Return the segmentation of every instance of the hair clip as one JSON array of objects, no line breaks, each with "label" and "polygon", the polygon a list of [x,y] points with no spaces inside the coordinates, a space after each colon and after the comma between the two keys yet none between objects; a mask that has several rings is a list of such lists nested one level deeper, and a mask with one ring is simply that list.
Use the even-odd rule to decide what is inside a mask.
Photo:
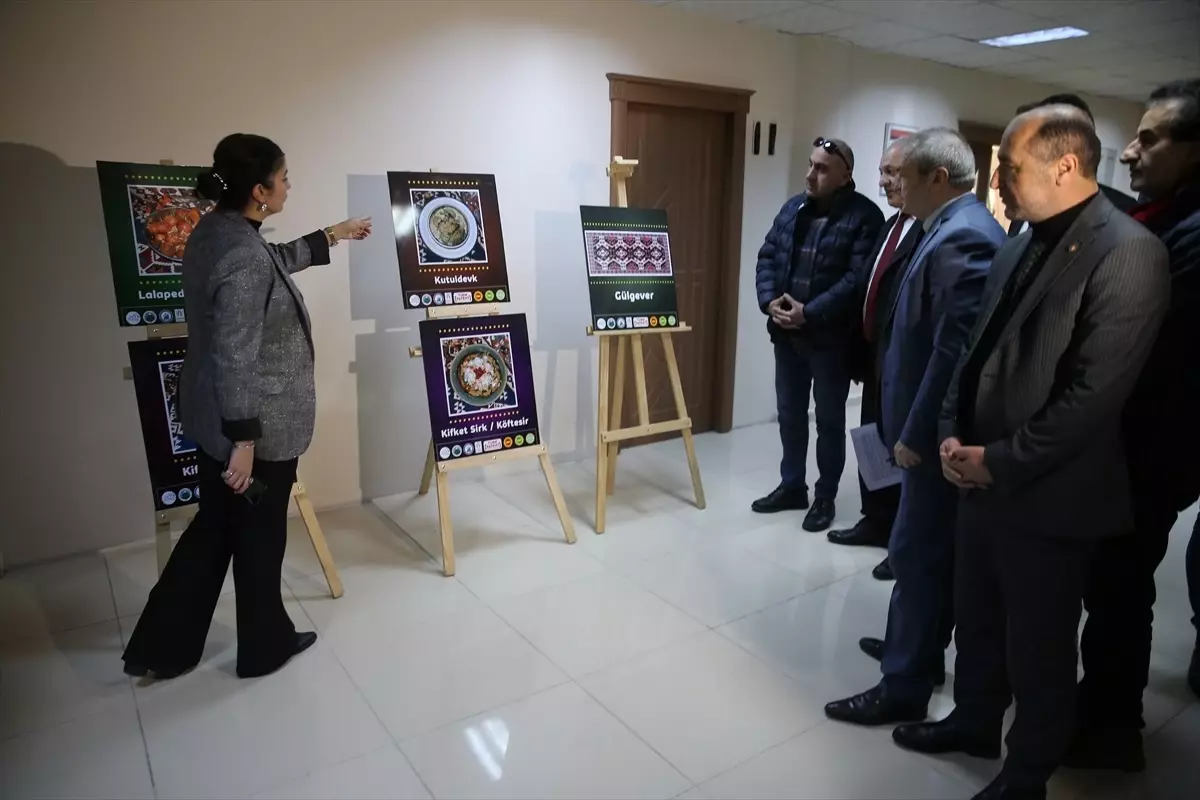
[{"label": "hair clip", "polygon": [[222,185],[222,189],[227,191],[228,187],[225,180],[219,173],[214,170],[212,174]]}]

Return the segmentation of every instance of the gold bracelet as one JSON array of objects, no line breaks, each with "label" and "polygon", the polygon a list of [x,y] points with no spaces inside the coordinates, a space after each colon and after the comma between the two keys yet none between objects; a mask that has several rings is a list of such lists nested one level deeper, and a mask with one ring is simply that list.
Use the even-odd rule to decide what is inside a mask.
[{"label": "gold bracelet", "polygon": [[326,234],[329,246],[333,247],[337,246],[339,239],[335,234],[332,226],[323,229],[323,232]]}]

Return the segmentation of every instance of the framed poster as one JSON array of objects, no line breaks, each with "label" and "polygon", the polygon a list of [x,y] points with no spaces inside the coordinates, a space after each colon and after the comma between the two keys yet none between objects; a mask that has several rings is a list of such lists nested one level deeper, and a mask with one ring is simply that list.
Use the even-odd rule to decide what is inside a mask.
[{"label": "framed poster", "polygon": [[144,445],[156,510],[164,510],[198,502],[199,496],[198,447],[184,436],[182,429],[179,390],[187,344],[186,336],[130,342],[128,347],[138,409],[142,427]]},{"label": "framed poster", "polygon": [[678,309],[666,210],[598,206],[580,206],[591,306],[593,328],[600,331],[668,327],[678,326]]},{"label": "framed poster", "polygon": [[397,247],[402,291],[408,308],[479,303],[505,302],[511,299],[507,271],[495,179],[494,175],[437,173],[389,172],[388,179]]},{"label": "framed poster", "polygon": [[435,458],[440,462],[538,444],[540,439],[532,378],[530,349],[525,314],[421,321],[420,330]]},{"label": "framed poster", "polygon": [[[908,126],[895,123],[886,123],[883,147],[883,152],[896,141],[911,136],[919,131],[917,127]],[[882,187],[879,187],[879,196],[885,196],[886,193]]]},{"label": "framed poster", "polygon": [[119,319],[122,326],[162,324],[185,322],[181,268],[185,247],[192,230],[201,217],[215,206],[212,202],[200,198],[195,189],[196,178],[203,168],[107,162],[97,162],[97,167]]}]

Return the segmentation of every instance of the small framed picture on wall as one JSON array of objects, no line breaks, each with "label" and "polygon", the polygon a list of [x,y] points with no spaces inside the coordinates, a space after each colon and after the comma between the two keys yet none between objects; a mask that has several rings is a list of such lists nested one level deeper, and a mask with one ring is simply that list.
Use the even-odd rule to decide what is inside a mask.
[{"label": "small framed picture on wall", "polygon": [[[883,147],[884,152],[894,142],[912,135],[916,133],[919,129],[915,127],[896,123],[886,123]],[[886,194],[881,187],[879,190],[880,197]]]}]

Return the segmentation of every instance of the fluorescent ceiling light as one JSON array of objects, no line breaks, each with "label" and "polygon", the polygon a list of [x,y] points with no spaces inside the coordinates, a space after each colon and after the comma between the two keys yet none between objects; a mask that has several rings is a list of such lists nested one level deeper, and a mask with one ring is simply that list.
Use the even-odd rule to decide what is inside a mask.
[{"label": "fluorescent ceiling light", "polygon": [[1073,27],[1059,27],[981,40],[981,44],[997,47],[1010,47],[1034,44],[1079,37],[1087,36],[1090,32]]}]

